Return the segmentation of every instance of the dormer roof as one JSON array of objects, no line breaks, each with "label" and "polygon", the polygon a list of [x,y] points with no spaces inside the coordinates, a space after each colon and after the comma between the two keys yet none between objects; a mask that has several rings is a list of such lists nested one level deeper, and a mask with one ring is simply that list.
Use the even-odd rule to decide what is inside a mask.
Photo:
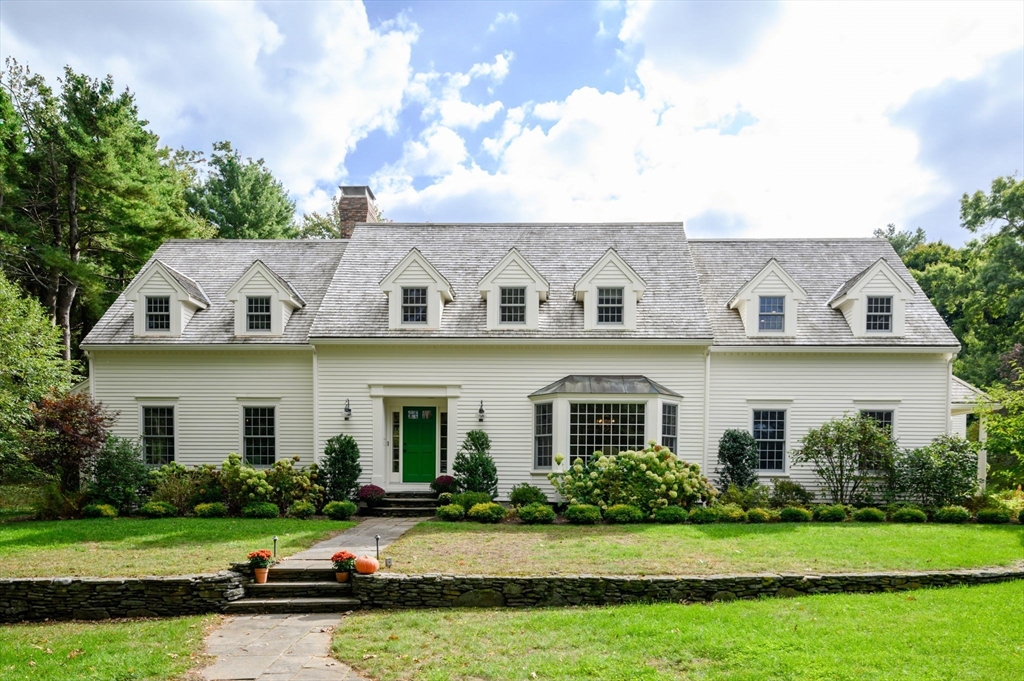
[{"label": "dormer roof", "polygon": [[842,304],[843,300],[851,294],[856,292],[863,282],[871,281],[875,273],[881,272],[901,294],[904,299],[908,299],[914,296],[913,288],[893,268],[884,257],[880,257],[867,267],[846,281],[830,299],[829,305],[835,308]]},{"label": "dormer roof", "polygon": [[125,291],[124,295],[127,300],[137,300],[139,292],[151,278],[162,273],[166,281],[179,292],[179,299],[186,300],[199,309],[206,309],[210,304],[209,298],[199,283],[176,269],[158,259],[153,259],[134,280]]},{"label": "dormer roof", "polygon": [[751,298],[759,287],[768,281],[780,281],[788,289],[795,300],[803,300],[807,299],[807,293],[801,285],[795,281],[775,257],[771,257],[765,265],[736,292],[727,304],[730,309],[735,308],[740,300]]},{"label": "dormer roof", "polygon": [[533,280],[541,301],[547,300],[550,286],[546,278],[513,246],[498,263],[482,278],[479,284],[479,289],[484,299],[487,299],[488,292],[493,288],[496,279],[504,273],[511,267],[517,267],[528,277]]},{"label": "dormer roof", "polygon": [[298,292],[292,284],[260,259],[256,259],[224,294],[228,300],[237,300],[242,289],[251,282],[253,278],[262,275],[263,279],[276,289],[285,301],[290,303],[295,308],[301,308],[306,306],[306,301]]},{"label": "dormer roof", "polygon": [[573,289],[574,295],[577,301],[582,299],[582,295],[587,287],[591,285],[594,279],[600,275],[606,275],[608,270],[612,269],[631,284],[636,296],[636,301],[640,300],[647,287],[647,282],[617,253],[614,247],[609,247],[604,253],[575,283]]},{"label": "dormer roof", "polygon": [[413,247],[399,263],[393,267],[389,273],[381,280],[379,286],[382,291],[389,294],[400,286],[396,281],[400,278],[418,274],[433,281],[437,291],[441,294],[443,301],[448,302],[454,301],[454,289],[448,280],[423,254],[417,247]]}]

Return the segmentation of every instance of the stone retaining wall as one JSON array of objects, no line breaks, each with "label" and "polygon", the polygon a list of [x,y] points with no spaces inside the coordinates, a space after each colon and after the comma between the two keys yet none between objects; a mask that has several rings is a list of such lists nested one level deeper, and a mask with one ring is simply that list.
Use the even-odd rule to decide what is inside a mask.
[{"label": "stone retaining wall", "polygon": [[828,593],[871,593],[959,585],[973,585],[1024,579],[1024,567],[922,572],[815,575],[769,574],[733,576],[684,577],[556,576],[519,577],[442,575],[438,574],[406,575],[387,573],[353,577],[353,594],[365,608],[506,607],[529,607],[620,604],[634,602],[689,602],[759,598],[763,596],[782,597]]},{"label": "stone retaining wall", "polygon": [[250,579],[249,575],[233,571],[223,571],[216,574],[135,578],[88,578],[0,579],[0,623],[49,619],[101,619],[123,617],[154,617],[190,615],[222,611],[228,603],[244,596],[245,585]]}]

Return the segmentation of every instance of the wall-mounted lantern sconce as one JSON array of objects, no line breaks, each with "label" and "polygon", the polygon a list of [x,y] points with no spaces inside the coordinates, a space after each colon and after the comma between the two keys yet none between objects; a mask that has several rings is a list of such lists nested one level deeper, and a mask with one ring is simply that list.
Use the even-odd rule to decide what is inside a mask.
[{"label": "wall-mounted lantern sconce", "polygon": [[346,399],[344,410],[344,420],[349,420],[352,415],[352,410],[350,406],[350,400]]},{"label": "wall-mounted lantern sconce", "polygon": [[484,421],[485,416],[485,412],[483,404],[483,402],[481,399],[480,406],[478,412],[478,421],[482,422],[483,421]]}]

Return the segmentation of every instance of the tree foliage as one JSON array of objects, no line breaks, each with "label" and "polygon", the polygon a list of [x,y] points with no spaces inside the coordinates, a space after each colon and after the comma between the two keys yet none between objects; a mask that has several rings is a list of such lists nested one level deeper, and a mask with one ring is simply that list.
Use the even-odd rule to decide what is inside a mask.
[{"label": "tree foliage", "polygon": [[490,454],[491,442],[486,432],[481,430],[474,430],[468,432],[455,458],[452,468],[457,487],[460,492],[477,492],[490,494],[491,499],[496,498],[498,481],[496,466]]},{"label": "tree foliage", "polygon": [[893,485],[889,489],[890,500],[911,501],[928,508],[936,508],[963,503],[976,492],[978,484],[978,464],[977,445],[964,438],[952,435],[941,435],[925,447],[899,453],[894,460],[892,472]]},{"label": "tree foliage", "polygon": [[719,443],[718,454],[720,486],[726,489],[731,485],[744,489],[756,484],[758,480],[757,473],[759,462],[759,456],[757,442],[749,432],[744,430],[730,429],[724,432]]},{"label": "tree foliage", "polygon": [[263,159],[242,158],[228,141],[214,143],[207,176],[188,191],[188,205],[194,213],[214,226],[218,237],[234,239],[280,239],[295,237],[296,231],[293,225],[295,206],[281,182],[275,178]]},{"label": "tree foliage", "polygon": [[809,430],[801,441],[802,447],[795,452],[793,459],[794,464],[809,464],[821,481],[825,492],[833,504],[849,504],[860,500],[871,491],[871,487],[878,479],[880,471],[890,471],[896,452],[896,446],[888,429],[880,425],[873,419],[859,415],[847,415],[827,422],[818,428]]},{"label": "tree foliage", "polygon": [[191,178],[180,156],[159,145],[158,136],[147,130],[130,91],[117,92],[112,78],[95,79],[66,68],[57,90],[10,58],[0,80],[0,268],[40,301],[50,317],[63,331],[64,357],[70,360],[73,334],[87,332],[159,244],[169,238],[194,236],[203,231],[203,223],[188,215],[184,192]]},{"label": "tree foliage", "polygon": [[891,223],[884,229],[878,229],[874,230],[873,235],[877,238],[884,238],[888,240],[898,255],[902,257],[908,252],[916,247],[925,243],[927,239],[925,231],[919,227],[913,232],[908,230],[902,231],[897,231],[895,224]]},{"label": "tree foliage", "polygon": [[1011,489],[1024,484],[1024,378],[1018,378],[1016,382],[1008,386],[994,386],[987,392],[993,402],[980,402],[978,411],[985,423],[987,438],[985,442],[985,448],[988,454],[989,478],[996,487]]},{"label": "tree foliage", "polygon": [[327,501],[344,501],[354,499],[358,486],[358,479],[362,471],[359,461],[360,457],[359,447],[356,441],[351,435],[339,434],[329,439],[326,443],[321,468]]},{"label": "tree foliage", "polygon": [[43,472],[54,477],[62,494],[74,494],[80,490],[82,474],[98,454],[106,442],[109,428],[113,425],[116,414],[84,395],[69,395],[58,397],[45,396],[39,404],[33,406],[33,428],[25,433],[26,452],[31,463]]}]

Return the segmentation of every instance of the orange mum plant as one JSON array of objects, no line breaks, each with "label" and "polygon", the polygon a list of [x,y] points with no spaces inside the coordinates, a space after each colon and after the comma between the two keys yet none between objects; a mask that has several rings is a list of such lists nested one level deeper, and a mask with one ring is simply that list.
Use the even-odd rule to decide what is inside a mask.
[{"label": "orange mum plant", "polygon": [[354,571],[356,558],[355,554],[345,551],[339,551],[332,556],[331,558],[336,572],[350,572]]},{"label": "orange mum plant", "polygon": [[248,554],[248,559],[250,567],[255,568],[268,568],[275,563],[272,552],[266,549],[261,549]]}]

